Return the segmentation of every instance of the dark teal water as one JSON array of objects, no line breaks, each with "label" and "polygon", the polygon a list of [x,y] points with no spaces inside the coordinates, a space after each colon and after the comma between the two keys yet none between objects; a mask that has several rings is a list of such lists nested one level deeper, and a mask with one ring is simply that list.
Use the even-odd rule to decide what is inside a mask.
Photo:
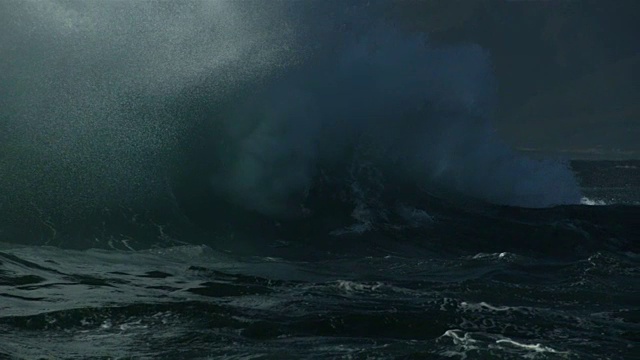
[{"label": "dark teal water", "polygon": [[[5,239],[0,249],[0,357],[15,359],[62,358],[263,359],[300,358],[323,359],[421,359],[425,358],[454,359],[635,359],[640,353],[640,305],[639,207],[630,205],[571,206],[534,210],[493,207],[461,208],[434,201],[423,212],[413,209],[412,216],[369,223],[330,229],[310,220],[307,224],[281,222],[272,233],[249,228],[215,232],[165,241],[157,236],[125,242],[126,235],[95,239],[93,246],[20,245],[20,238]],[[582,163],[592,175],[612,164]]]}]

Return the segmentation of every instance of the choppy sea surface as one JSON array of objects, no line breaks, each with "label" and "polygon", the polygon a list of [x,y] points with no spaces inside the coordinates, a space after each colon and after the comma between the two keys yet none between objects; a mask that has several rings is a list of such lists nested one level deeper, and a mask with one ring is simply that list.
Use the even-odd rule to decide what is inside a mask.
[{"label": "choppy sea surface", "polygon": [[528,209],[482,205],[464,207],[434,198],[393,211],[399,216],[374,217],[368,222],[353,214],[330,224],[313,217],[305,222],[274,224],[268,232],[265,227],[167,235],[160,226],[154,235],[140,238],[113,235],[89,240],[68,236],[64,242],[49,241],[26,246],[18,237],[3,237],[0,247],[0,359],[88,358],[183,359],[427,359],[635,359],[640,355],[640,220],[638,162],[573,162],[585,192],[584,204],[543,209]]}]

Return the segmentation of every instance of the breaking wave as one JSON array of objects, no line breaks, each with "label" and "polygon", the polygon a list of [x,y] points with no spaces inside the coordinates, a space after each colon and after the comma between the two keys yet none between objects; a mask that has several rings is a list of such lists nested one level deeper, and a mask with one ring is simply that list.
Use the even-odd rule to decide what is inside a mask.
[{"label": "breaking wave", "polygon": [[496,204],[526,207],[541,207],[580,203],[581,196],[576,179],[565,161],[529,159],[512,149],[497,135],[491,123],[494,86],[490,54],[475,44],[435,47],[424,35],[404,32],[381,15],[384,3],[298,2],[108,2],[27,1],[3,3],[0,14],[4,59],[0,64],[0,113],[3,119],[2,146],[0,190],[10,206],[74,210],[118,204],[136,205],[152,203],[181,183],[206,183],[217,197],[248,210],[275,217],[307,215],[305,200],[314,187],[328,179],[345,189],[354,202],[371,201],[390,188],[408,188],[445,197],[469,197]]}]

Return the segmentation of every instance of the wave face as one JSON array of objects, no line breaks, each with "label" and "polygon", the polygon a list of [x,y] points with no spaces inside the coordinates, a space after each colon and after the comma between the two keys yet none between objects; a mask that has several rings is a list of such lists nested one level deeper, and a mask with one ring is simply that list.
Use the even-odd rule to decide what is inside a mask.
[{"label": "wave face", "polygon": [[565,162],[529,159],[512,150],[495,133],[491,125],[493,89],[490,54],[474,44],[435,48],[423,35],[404,33],[382,19],[383,3],[301,2],[113,2],[23,1],[2,4],[2,47],[9,50],[0,65],[0,111],[3,119],[2,158],[0,187],[8,204],[67,211],[118,204],[142,204],[170,192],[172,175],[187,161],[199,163],[196,176],[203,178],[221,199],[272,217],[303,216],[306,196],[326,173],[342,174],[338,183],[351,190],[379,182],[378,192],[393,184],[409,184],[429,193],[476,198],[490,203],[526,207],[540,207],[579,203],[581,195],[573,174]]},{"label": "wave face", "polygon": [[217,174],[213,183],[233,200],[264,213],[283,213],[290,198],[308,192],[319,169],[334,168],[348,159],[353,172],[365,164],[375,168],[386,181],[400,180],[420,185],[425,189],[469,196],[497,204],[530,207],[544,207],[578,202],[580,193],[572,172],[565,163],[527,158],[512,150],[495,135],[490,123],[492,92],[490,60],[485,51],[474,45],[444,48],[431,48],[422,36],[410,36],[382,27],[349,38],[341,49],[320,57],[320,61],[306,64],[273,80],[257,91],[252,91],[246,101],[235,105],[224,120],[235,148],[225,168]]}]

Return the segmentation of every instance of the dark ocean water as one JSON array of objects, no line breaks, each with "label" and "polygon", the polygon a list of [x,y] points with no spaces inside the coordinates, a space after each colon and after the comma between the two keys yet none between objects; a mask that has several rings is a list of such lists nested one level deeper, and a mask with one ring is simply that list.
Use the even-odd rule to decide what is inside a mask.
[{"label": "dark ocean water", "polygon": [[[172,245],[157,235],[135,241],[100,239],[91,248],[80,250],[48,245],[23,246],[17,238],[5,238],[0,253],[0,357],[22,359],[55,358],[274,359],[278,358],[349,359],[495,358],[506,359],[635,359],[640,353],[640,230],[638,205],[567,206],[535,210],[490,206],[458,208],[441,201],[439,205],[427,203],[403,218],[332,230],[320,219],[311,219],[305,224],[279,224],[273,234],[249,229],[196,237],[178,236]],[[622,173],[637,179],[637,163],[584,162],[574,166],[589,174],[586,183],[606,175],[619,180]],[[596,203],[638,192],[637,181],[606,188],[586,185]],[[626,199],[637,204],[638,197]]]},{"label": "dark ocean water", "polygon": [[490,53],[476,44],[431,44],[427,35],[411,32],[389,19],[386,1],[41,1],[0,1],[0,359],[425,359],[640,359],[640,162],[570,162],[531,158],[512,149],[493,127],[497,88]]}]

